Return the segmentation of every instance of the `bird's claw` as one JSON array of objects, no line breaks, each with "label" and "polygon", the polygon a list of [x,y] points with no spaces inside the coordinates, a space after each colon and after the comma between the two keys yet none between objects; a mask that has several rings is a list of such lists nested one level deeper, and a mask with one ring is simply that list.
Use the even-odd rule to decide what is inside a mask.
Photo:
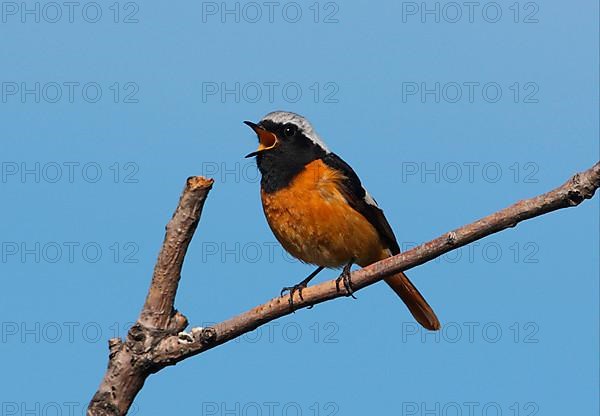
[{"label": "bird's claw", "polygon": [[340,275],[336,280],[336,291],[339,292],[340,290],[340,282],[343,281],[344,287],[348,296],[350,296],[354,299],[358,299],[353,295],[354,291],[352,288],[352,286],[350,270],[348,267],[345,267]]},{"label": "bird's claw", "polygon": [[289,292],[289,299],[288,301],[292,310],[294,310],[294,304],[293,299],[295,291],[296,292],[298,292],[299,297],[303,302],[302,290],[306,288],[307,287],[306,283],[301,282],[301,283],[295,285],[290,287],[284,287],[281,291],[280,296],[283,297],[285,293],[285,292]]}]

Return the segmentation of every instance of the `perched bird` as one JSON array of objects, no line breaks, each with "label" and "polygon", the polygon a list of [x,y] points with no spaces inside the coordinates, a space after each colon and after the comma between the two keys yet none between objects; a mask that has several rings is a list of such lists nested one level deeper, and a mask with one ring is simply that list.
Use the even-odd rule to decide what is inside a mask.
[{"label": "perched bird", "polygon": [[[344,268],[336,283],[338,290],[341,279],[348,294],[352,295],[350,269],[353,263],[363,267],[400,252],[399,246],[392,230],[381,209],[361,184],[360,180],[351,167],[325,145],[306,118],[294,113],[277,111],[268,114],[258,123],[244,121],[258,135],[259,148],[245,157],[256,157],[256,162],[261,175],[261,199],[267,221],[276,238],[291,255],[303,262],[319,266],[306,279],[294,286],[283,288],[290,292],[290,302],[293,308],[293,295],[296,290],[302,299],[302,289],[324,268]],[[398,273],[384,280],[404,302],[416,320],[424,327],[431,330],[439,330],[440,324],[433,310],[404,273]]]}]

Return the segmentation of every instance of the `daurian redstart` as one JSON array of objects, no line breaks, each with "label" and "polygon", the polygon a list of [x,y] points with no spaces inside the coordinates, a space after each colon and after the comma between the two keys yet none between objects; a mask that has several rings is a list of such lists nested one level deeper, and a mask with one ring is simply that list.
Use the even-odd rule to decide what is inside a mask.
[{"label": "daurian redstart", "polygon": [[[295,113],[277,111],[268,114],[257,124],[245,121],[257,134],[259,142],[258,149],[245,157],[255,156],[258,168],[261,173],[261,198],[266,219],[276,238],[289,253],[303,262],[319,266],[314,272],[297,285],[283,289],[290,291],[290,303],[295,291],[301,292],[312,278],[324,268],[344,268],[336,283],[342,280],[347,291],[351,295],[350,267],[355,263],[363,267],[400,252],[399,246],[392,230],[381,209],[361,184],[360,180],[351,167],[328,148],[305,118]],[[404,273],[399,273],[384,280],[404,302],[416,320],[424,327],[431,330],[439,330],[440,324],[433,310]]]}]

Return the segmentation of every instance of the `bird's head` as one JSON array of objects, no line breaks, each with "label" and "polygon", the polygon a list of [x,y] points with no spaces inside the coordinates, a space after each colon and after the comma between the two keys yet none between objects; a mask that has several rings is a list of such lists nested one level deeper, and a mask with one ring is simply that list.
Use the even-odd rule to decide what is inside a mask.
[{"label": "bird's head", "polygon": [[279,156],[289,158],[297,158],[302,160],[308,157],[320,154],[325,154],[329,152],[326,146],[317,134],[308,120],[300,115],[291,112],[277,111],[268,114],[257,123],[248,121],[244,121],[245,124],[252,128],[257,135],[259,141],[259,145],[257,150],[245,156],[250,157],[257,156],[257,160],[264,156],[270,158]]}]

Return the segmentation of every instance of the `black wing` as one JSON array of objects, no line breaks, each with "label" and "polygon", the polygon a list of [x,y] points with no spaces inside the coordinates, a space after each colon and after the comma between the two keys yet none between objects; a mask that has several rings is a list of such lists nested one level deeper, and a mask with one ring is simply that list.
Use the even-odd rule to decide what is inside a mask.
[{"label": "black wing", "polygon": [[360,179],[351,167],[337,155],[333,153],[328,153],[322,159],[328,166],[341,172],[347,178],[342,182],[344,196],[350,205],[361,214],[374,226],[383,242],[387,245],[393,255],[398,254],[400,251],[398,244],[392,229],[384,215],[383,211],[374,203],[374,199],[372,204],[367,197],[367,193],[361,183]]}]

